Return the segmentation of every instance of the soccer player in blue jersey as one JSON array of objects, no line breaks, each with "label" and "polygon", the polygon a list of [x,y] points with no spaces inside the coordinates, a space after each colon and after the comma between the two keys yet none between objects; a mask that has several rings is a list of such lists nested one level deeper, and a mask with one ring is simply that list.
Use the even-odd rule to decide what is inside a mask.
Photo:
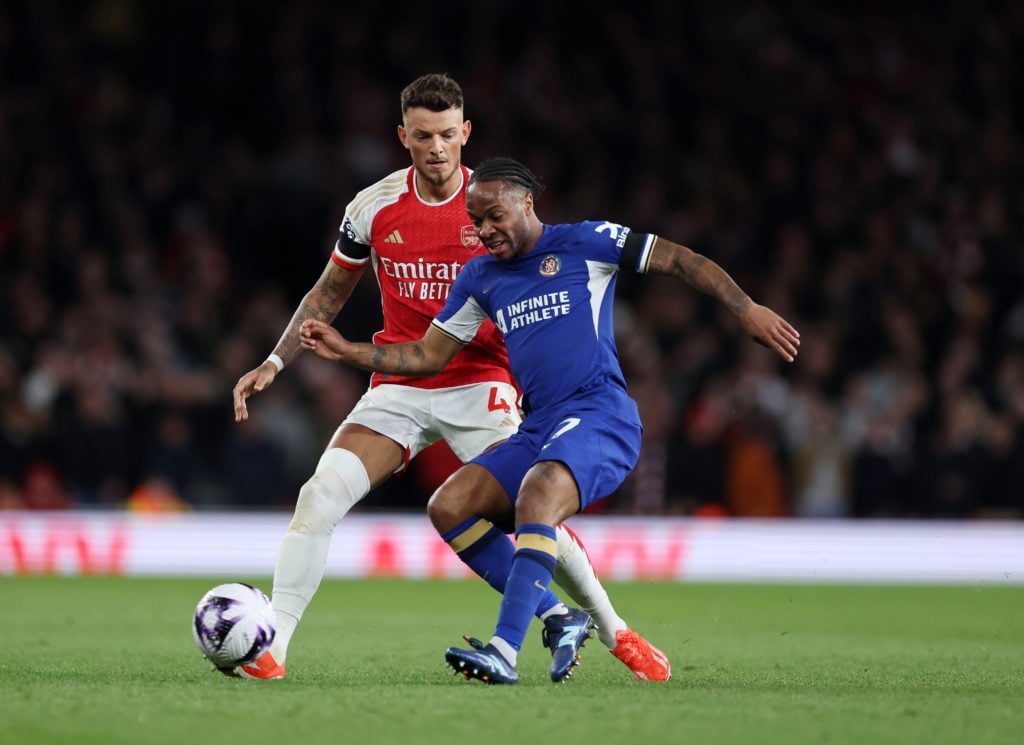
[{"label": "soccer player in blue jersey", "polygon": [[456,278],[448,301],[420,341],[386,345],[348,342],[329,325],[310,319],[301,328],[302,345],[322,357],[367,370],[406,375],[432,375],[440,372],[489,317],[503,333],[514,375],[523,392],[525,422],[509,440],[484,452],[452,475],[437,491],[460,495],[505,495],[515,502],[517,547],[494,634],[487,644],[466,636],[472,649],[448,648],[445,659],[458,673],[490,683],[518,683],[517,658],[538,601],[551,583],[556,558],[555,525],[616,490],[638,460],[642,428],[636,404],[628,394],[614,342],[612,308],[616,277],[620,268],[675,276],[726,304],[749,335],[792,363],[800,346],[798,330],[770,309],[753,301],[718,264],[682,245],[611,222],[544,225],[534,208],[542,187],[530,169],[510,158],[492,158],[480,164],[469,180],[466,210],[489,254],[469,262]]},{"label": "soccer player in blue jersey", "polygon": [[[410,153],[412,162],[360,191],[346,208],[338,240],[321,276],[300,302],[273,351],[264,362],[241,377],[233,391],[235,420],[243,423],[248,417],[248,399],[268,388],[301,351],[299,330],[306,317],[330,322],[346,307],[348,298],[364,273],[373,273],[380,291],[383,327],[373,338],[385,343],[418,340],[445,303],[451,283],[464,264],[484,250],[467,215],[465,197],[470,171],[460,160],[472,128],[465,116],[462,87],[446,74],[422,74],[402,90],[398,139]],[[267,680],[285,678],[287,653],[294,634],[322,580],[335,525],[373,488],[400,471],[425,448],[442,437],[460,459],[467,460],[513,433],[521,419],[505,347],[499,331],[489,322],[441,374],[430,378],[374,375],[366,392],[331,437],[310,479],[300,488],[292,520],[281,542],[275,566],[272,599],[277,633],[272,646],[255,661],[224,670],[227,674]],[[669,661],[618,614],[594,570],[581,540],[562,524],[557,529],[560,561],[554,578],[580,607],[570,609],[553,591],[545,594],[535,612],[543,623],[542,642],[551,650],[551,676],[565,676],[589,636],[592,619],[599,641],[640,680],[665,681],[670,674]],[[515,546],[502,529],[512,520],[513,506],[504,494],[489,502],[448,491],[430,500],[426,513],[444,541],[468,567],[501,593],[514,559]],[[446,493],[467,501],[447,501]]]}]

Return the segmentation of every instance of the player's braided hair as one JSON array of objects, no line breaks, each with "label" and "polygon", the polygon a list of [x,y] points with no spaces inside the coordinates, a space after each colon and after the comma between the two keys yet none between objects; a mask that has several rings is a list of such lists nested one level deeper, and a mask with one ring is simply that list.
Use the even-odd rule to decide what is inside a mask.
[{"label": "player's braided hair", "polygon": [[405,87],[401,94],[401,109],[403,116],[410,108],[421,107],[436,112],[446,111],[453,108],[463,108],[464,102],[463,93],[459,84],[446,73],[433,73],[421,76]]},{"label": "player's braided hair", "polygon": [[537,198],[544,189],[544,185],[539,181],[538,177],[525,166],[512,158],[499,156],[487,159],[475,166],[469,182],[471,184],[481,182],[499,182],[521,188]]}]

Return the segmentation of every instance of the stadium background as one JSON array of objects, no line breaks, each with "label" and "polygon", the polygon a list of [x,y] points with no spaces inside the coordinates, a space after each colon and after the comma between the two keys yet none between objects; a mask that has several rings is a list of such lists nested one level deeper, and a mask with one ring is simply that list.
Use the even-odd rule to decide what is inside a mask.
[{"label": "stadium background", "polygon": [[[622,276],[619,351],[646,424],[642,461],[624,488],[601,507],[614,514],[912,518],[1009,518],[1024,517],[1024,162],[1021,98],[1024,7],[1014,2],[867,4],[839,9],[812,2],[632,3],[595,12],[585,3],[364,3],[97,2],[0,2],[0,509],[110,508],[287,511],[327,438],[365,387],[363,375],[304,356],[252,403],[246,426],[232,423],[229,391],[239,376],[263,359],[327,260],[345,205],[355,191],[409,161],[394,135],[400,88],[423,71],[449,71],[464,87],[473,131],[466,162],[506,153],[527,162],[548,184],[538,209],[547,222],[603,217],[674,238],[717,260],[757,299],[777,309],[803,332],[800,359],[787,367],[744,338],[729,315],[675,282]],[[367,498],[360,511],[419,510],[448,461],[439,454]],[[337,324],[352,338],[367,338],[378,325],[376,289],[366,283]]]}]

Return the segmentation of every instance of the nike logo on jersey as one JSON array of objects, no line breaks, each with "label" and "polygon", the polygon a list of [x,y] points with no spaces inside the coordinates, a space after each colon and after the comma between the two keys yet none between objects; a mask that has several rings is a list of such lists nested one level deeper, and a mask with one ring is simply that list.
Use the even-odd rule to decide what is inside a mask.
[{"label": "nike logo on jersey", "polygon": [[399,231],[396,229],[386,238],[384,239],[384,243],[400,244],[404,244],[404,241]]}]

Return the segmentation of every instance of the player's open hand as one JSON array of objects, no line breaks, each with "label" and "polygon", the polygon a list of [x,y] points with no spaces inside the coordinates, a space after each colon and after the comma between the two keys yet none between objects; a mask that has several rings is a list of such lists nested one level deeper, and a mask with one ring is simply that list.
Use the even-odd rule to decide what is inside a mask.
[{"label": "player's open hand", "polygon": [[248,419],[246,399],[255,393],[261,392],[272,384],[278,371],[272,362],[264,362],[258,367],[248,372],[240,378],[233,390],[233,403],[236,422],[244,421]]},{"label": "player's open hand", "polygon": [[745,331],[759,343],[774,350],[784,359],[788,362],[793,362],[798,353],[800,342],[800,334],[795,328],[769,308],[755,303],[738,316]]},{"label": "player's open hand", "polygon": [[348,341],[335,329],[331,325],[316,319],[307,319],[302,324],[300,331],[300,340],[303,348],[313,352],[319,357],[332,361],[338,361],[342,359],[344,353],[349,345]]}]

